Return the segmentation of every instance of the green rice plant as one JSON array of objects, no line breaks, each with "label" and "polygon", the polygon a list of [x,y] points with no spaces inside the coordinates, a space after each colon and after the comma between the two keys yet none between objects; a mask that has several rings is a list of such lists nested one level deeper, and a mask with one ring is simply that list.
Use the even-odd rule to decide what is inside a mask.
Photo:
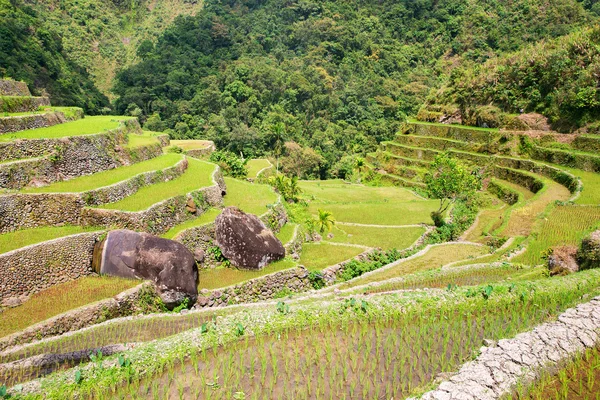
[{"label": "green rice plant", "polygon": [[277,202],[278,197],[269,185],[254,184],[225,176],[225,182],[227,186],[227,195],[224,199],[225,206],[235,206],[248,213],[257,215],[261,215],[268,211],[268,205],[273,204]]},{"label": "green rice plant", "polygon": [[130,117],[101,116],[86,117],[86,118],[49,127],[27,130],[0,136],[0,142],[12,141],[18,139],[52,139],[101,133],[105,131],[117,128],[123,120],[133,119]]},{"label": "green rice plant", "polygon": [[326,267],[331,266],[354,257],[362,253],[365,249],[356,247],[333,245],[326,242],[322,242],[320,243],[309,243],[304,245],[299,263],[304,266],[310,271],[319,271]]},{"label": "green rice plant", "polygon": [[298,225],[292,223],[288,223],[282,227],[280,231],[276,234],[277,238],[285,245],[287,243],[293,238],[294,232],[296,229]]},{"label": "green rice plant", "polygon": [[578,245],[583,237],[600,226],[600,206],[585,206],[559,205],[554,207],[544,219],[540,220],[536,232],[530,240],[527,246],[527,251],[521,255],[516,257],[513,261],[531,265],[536,265],[544,263],[543,256],[546,250],[552,247],[562,245]]},{"label": "green rice plant", "polygon": [[420,227],[405,227],[401,228],[381,227],[370,227],[338,224],[332,230],[333,237],[329,241],[337,243],[344,243],[361,245],[365,246],[382,248],[384,250],[395,249],[403,249],[412,245],[418,238],[424,234],[426,228]]},{"label": "green rice plant", "polygon": [[279,261],[271,263],[262,269],[258,271],[237,269],[232,267],[221,267],[209,269],[203,269],[199,271],[199,289],[214,289],[227,287],[236,284],[252,279],[264,276],[273,273],[293,268],[297,266],[295,262],[286,258]]},{"label": "green rice plant", "polygon": [[147,172],[162,170],[174,166],[184,158],[182,156],[173,154],[165,154],[158,157],[128,166],[124,166],[94,174],[54,183],[49,185],[35,188],[25,188],[22,192],[29,193],[78,193],[88,191],[115,184],[131,178],[136,175]]},{"label": "green rice plant", "polygon": [[163,182],[153,185],[143,187],[134,194],[119,201],[100,206],[99,208],[126,211],[139,211],[144,210],[161,201],[178,196],[183,196],[198,189],[213,185],[212,174],[216,166],[210,163],[193,159],[188,159],[188,168],[182,175],[169,181]]},{"label": "green rice plant", "polygon": [[216,208],[210,208],[205,212],[198,217],[184,222],[173,227],[168,231],[164,234],[160,236],[167,239],[173,239],[182,232],[186,230],[208,224],[214,222],[215,218],[221,213],[221,210]]},{"label": "green rice plant", "polygon": [[272,165],[268,160],[264,159],[253,159],[249,160],[247,164],[246,163],[248,170],[248,178],[252,179],[257,178],[259,172],[266,168],[268,169],[268,168],[272,167]]},{"label": "green rice plant", "polygon": [[0,234],[0,254],[31,245],[71,235],[98,231],[102,229],[97,227],[86,227],[66,225],[67,226],[55,227],[42,227],[19,230],[12,232]]}]

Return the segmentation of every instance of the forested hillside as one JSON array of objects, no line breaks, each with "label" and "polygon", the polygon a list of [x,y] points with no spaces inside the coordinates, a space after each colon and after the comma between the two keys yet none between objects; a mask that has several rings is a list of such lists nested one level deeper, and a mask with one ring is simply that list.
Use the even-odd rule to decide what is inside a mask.
[{"label": "forested hillside", "polygon": [[406,114],[415,114],[432,89],[440,86],[452,69],[466,63],[482,63],[498,54],[514,51],[543,39],[559,37],[591,23],[595,17],[582,4],[572,0],[548,1],[519,0],[510,2],[461,0],[445,1],[295,1],[270,0],[243,2],[210,0],[196,17],[179,17],[155,43],[145,41],[137,52],[143,61],[119,73],[115,87],[118,111],[152,116],[150,126],[172,128],[174,137],[209,136],[220,147],[250,155],[260,154],[273,146],[280,136],[312,148],[322,157],[322,174],[326,174],[345,153],[373,149],[377,142],[391,137]]},{"label": "forested hillside", "polygon": [[527,47],[517,52],[502,55],[492,58],[482,65],[470,63],[454,70],[446,87],[429,100],[434,103],[441,102],[448,106],[456,105],[460,109],[464,123],[474,124],[485,123],[493,127],[498,123],[493,117],[500,115],[500,111],[511,113],[528,112],[536,112],[548,117],[554,128],[565,132],[569,132],[600,119],[600,28],[596,26],[553,40],[543,41]]}]

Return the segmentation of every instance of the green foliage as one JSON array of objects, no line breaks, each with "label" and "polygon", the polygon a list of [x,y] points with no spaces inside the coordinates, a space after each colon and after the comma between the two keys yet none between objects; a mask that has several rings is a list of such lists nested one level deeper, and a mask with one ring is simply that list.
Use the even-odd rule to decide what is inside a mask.
[{"label": "green foliage", "polygon": [[276,308],[278,313],[285,315],[289,313],[290,311],[290,306],[281,301],[279,303],[278,301]]},{"label": "green foliage", "polygon": [[435,230],[428,235],[425,240],[425,243],[429,244],[442,243],[444,242],[458,240],[464,231],[472,225],[477,215],[477,207],[475,204],[467,202],[461,200],[456,202],[452,212],[451,223],[444,223],[440,226],[437,226]]},{"label": "green foliage", "polygon": [[245,178],[248,174],[248,170],[246,166],[247,161],[237,156],[236,154],[229,151],[217,151],[212,153],[210,157],[210,161],[218,164],[223,170],[226,175],[236,178]]},{"label": "green foliage", "polygon": [[107,97],[100,93],[85,70],[73,60],[63,46],[62,39],[56,27],[45,25],[44,16],[39,14],[29,5],[19,0],[0,0],[0,76],[8,76],[16,80],[21,80],[26,82],[34,94],[41,94],[43,90],[49,93],[54,105],[75,105],[81,107],[88,113],[98,113],[109,104]]},{"label": "green foliage", "polygon": [[411,250],[399,251],[395,249],[387,251],[376,251],[370,254],[366,260],[362,261],[354,259],[345,264],[342,272],[338,277],[338,281],[347,281],[366,273],[378,269],[399,259],[407,257],[415,253],[415,250]]},{"label": "green foliage", "polygon": [[316,271],[312,271],[310,272],[309,273],[308,278],[312,286],[315,290],[318,290],[324,287],[325,287],[325,281],[321,272]]},{"label": "green foliage", "polygon": [[330,232],[335,224],[335,219],[331,212],[319,209],[317,218],[315,224],[316,229],[319,233],[323,234],[327,232]]},{"label": "green foliage", "polygon": [[268,179],[268,183],[280,194],[282,195],[285,201],[295,203],[299,201],[299,196],[302,192],[302,191],[298,184],[298,179],[296,176],[289,178],[284,175],[276,175],[278,176],[273,176]]},{"label": "green foliage", "polygon": [[445,212],[449,206],[459,200],[469,200],[481,186],[481,182],[476,175],[469,171],[463,163],[445,153],[435,157],[430,169],[424,177],[424,181],[427,186],[428,195],[433,198],[440,199],[440,207],[432,216],[436,222],[436,226],[442,226],[441,219],[441,213]]}]

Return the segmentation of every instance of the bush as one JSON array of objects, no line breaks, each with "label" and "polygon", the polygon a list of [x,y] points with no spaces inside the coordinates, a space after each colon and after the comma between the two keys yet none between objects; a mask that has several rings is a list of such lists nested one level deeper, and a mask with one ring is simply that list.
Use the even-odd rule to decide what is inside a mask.
[{"label": "bush", "polygon": [[223,170],[226,175],[236,178],[243,178],[247,177],[248,173],[247,165],[247,160],[243,160],[235,154],[231,152],[225,151],[217,151],[212,153],[210,157],[210,161],[218,164]]},{"label": "bush", "polygon": [[581,270],[596,268],[600,268],[600,229],[592,233],[587,237],[582,240],[581,246],[577,253],[577,259]]}]

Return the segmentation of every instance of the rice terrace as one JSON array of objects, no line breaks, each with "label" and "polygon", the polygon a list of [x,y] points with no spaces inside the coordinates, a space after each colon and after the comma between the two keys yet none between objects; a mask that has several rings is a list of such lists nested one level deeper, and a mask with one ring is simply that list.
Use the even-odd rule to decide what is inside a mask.
[{"label": "rice terrace", "polygon": [[0,0],[0,399],[406,399],[415,400],[600,399],[600,3],[593,0],[444,1],[236,0]]}]

